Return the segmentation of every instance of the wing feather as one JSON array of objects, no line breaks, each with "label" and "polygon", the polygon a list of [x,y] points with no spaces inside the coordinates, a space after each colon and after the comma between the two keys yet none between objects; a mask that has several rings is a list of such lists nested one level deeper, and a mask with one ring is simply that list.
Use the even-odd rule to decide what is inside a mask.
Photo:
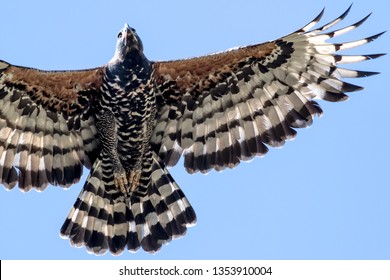
[{"label": "wing feather", "polygon": [[311,30],[322,17],[323,11],[311,22],[297,31],[274,41],[235,49],[206,56],[176,61],[155,62],[153,77],[158,89],[158,100],[157,125],[151,140],[154,149],[169,167],[178,163],[180,155],[184,155],[184,164],[188,172],[207,172],[212,169],[221,170],[227,167],[233,168],[242,160],[248,160],[256,156],[263,156],[268,150],[267,146],[278,147],[284,145],[285,141],[294,139],[296,135],[295,128],[303,128],[311,125],[315,116],[321,116],[322,110],[314,98],[333,102],[345,100],[349,97],[345,93],[363,89],[358,86],[342,81],[342,78],[364,77],[376,74],[376,72],[360,71],[338,68],[338,64],[358,62],[379,57],[383,54],[365,55],[339,55],[337,51],[357,47],[372,41],[379,37],[382,33],[359,40],[345,43],[329,43],[325,40],[347,33],[363,24],[369,15],[354,24],[332,31],[328,30],[343,20],[350,11],[350,6],[343,14],[334,20],[316,29]]},{"label": "wing feather", "polygon": [[49,184],[67,187],[79,180],[82,174],[83,165],[90,167],[95,159],[99,146],[99,142],[92,112],[92,104],[99,93],[102,80],[102,68],[76,71],[46,71],[30,68],[15,66],[0,60],[0,182],[10,189],[17,185],[24,191],[28,191],[33,188],[43,191]]}]

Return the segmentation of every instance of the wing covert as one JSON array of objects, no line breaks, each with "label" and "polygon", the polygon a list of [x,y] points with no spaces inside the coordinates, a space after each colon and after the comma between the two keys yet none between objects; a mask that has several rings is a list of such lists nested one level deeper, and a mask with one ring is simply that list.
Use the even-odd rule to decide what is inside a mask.
[{"label": "wing covert", "polygon": [[232,168],[242,160],[248,160],[256,156],[263,156],[268,150],[268,146],[277,147],[284,145],[285,141],[293,139],[296,134],[295,128],[303,128],[311,125],[315,116],[319,116],[323,113],[315,98],[333,102],[345,100],[349,97],[345,93],[362,89],[361,87],[342,81],[343,78],[355,78],[369,76],[378,73],[372,72],[351,70],[338,67],[341,63],[356,62],[378,57],[383,54],[350,56],[335,54],[340,50],[356,47],[376,39],[380,34],[353,42],[343,43],[326,43],[327,39],[341,35],[354,29],[362,24],[368,16],[353,25],[334,31],[326,33],[328,29],[340,22],[349,13],[349,9],[336,19],[317,29],[309,31],[321,18],[323,11],[309,24],[297,31],[274,41],[235,49],[207,56],[175,61],[154,62],[154,78],[159,90],[158,103],[157,123],[152,139],[154,149],[168,166],[175,165],[183,154],[185,169],[191,173],[198,171],[207,172],[212,169],[221,170],[227,167]]},{"label": "wing covert", "polygon": [[76,71],[46,71],[30,68],[15,66],[0,60],[0,182],[8,189],[12,189],[17,183],[24,192],[34,188],[42,191],[49,184],[67,187],[79,180],[82,174],[83,165],[90,167],[95,159],[99,145],[94,117],[91,110],[94,99],[99,92],[102,81],[102,68]]}]

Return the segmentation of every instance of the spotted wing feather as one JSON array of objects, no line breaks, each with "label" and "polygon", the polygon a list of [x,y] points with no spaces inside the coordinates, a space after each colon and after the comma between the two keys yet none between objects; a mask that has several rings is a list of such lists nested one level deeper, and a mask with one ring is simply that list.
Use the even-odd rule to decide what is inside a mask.
[{"label": "spotted wing feather", "polygon": [[91,105],[101,85],[101,68],[79,71],[43,71],[30,68],[14,66],[0,60],[0,183],[10,190],[17,184],[24,192],[34,188],[38,190],[43,190],[50,184],[66,187],[78,181],[81,177],[83,165],[90,167],[95,159],[99,145],[94,118],[90,111]]},{"label": "spotted wing feather", "polygon": [[320,116],[322,111],[315,98],[334,102],[345,100],[349,97],[345,93],[362,89],[361,87],[342,81],[343,78],[354,78],[370,76],[377,72],[358,71],[340,68],[337,64],[363,61],[381,56],[381,54],[349,56],[336,54],[337,51],[359,46],[378,38],[381,34],[352,42],[344,43],[326,43],[327,39],[341,35],[354,29],[362,24],[368,16],[353,25],[330,32],[326,31],[343,20],[350,9],[339,17],[317,29],[310,31],[321,18],[323,11],[311,22],[300,30],[279,39],[265,43],[234,49],[223,53],[183,60],[154,63],[154,79],[161,93],[156,97],[159,105],[156,128],[152,137],[152,143],[155,150],[167,165],[171,166],[177,163],[181,155],[184,155],[184,164],[188,172],[207,172],[212,169],[221,170],[227,167],[233,168],[241,161],[264,155],[268,150],[268,146],[277,147],[294,138],[296,134],[295,128],[303,128],[311,125],[315,116]]}]

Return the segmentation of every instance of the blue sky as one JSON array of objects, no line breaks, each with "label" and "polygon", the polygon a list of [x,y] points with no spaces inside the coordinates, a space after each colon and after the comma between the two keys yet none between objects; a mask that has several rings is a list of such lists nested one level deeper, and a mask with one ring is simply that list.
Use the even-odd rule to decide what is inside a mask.
[{"label": "blue sky", "polygon": [[[244,163],[235,169],[217,173],[188,175],[181,163],[170,170],[197,212],[198,222],[183,238],[172,242],[155,255],[139,252],[135,254],[126,252],[115,259],[390,259],[390,253],[390,149],[387,142],[390,137],[389,118],[390,93],[388,89],[390,55],[379,59],[349,66],[353,69],[380,71],[381,75],[350,81],[366,88],[363,92],[350,93],[350,101],[336,104],[320,102],[325,114],[308,129],[299,130],[297,138],[280,149],[273,149],[263,158]],[[205,54],[230,48],[275,39],[302,27],[326,7],[323,23],[338,16],[350,5],[351,1],[262,1],[258,0],[228,1],[81,1],[69,0],[59,3],[55,1],[6,1],[1,6],[1,33],[0,58],[15,64],[50,70],[90,68],[106,63],[113,56],[117,33],[126,22],[136,29],[143,41],[146,55],[152,60],[176,59]],[[87,254],[85,249],[72,248],[67,240],[59,238],[59,230],[84,183],[78,183],[66,191],[52,186],[42,193],[32,191],[25,195],[17,189],[10,191],[0,188],[0,259],[113,259],[109,253],[101,257]],[[358,39],[390,29],[388,16],[389,4],[385,1],[362,1],[355,2],[349,16],[338,27],[356,22],[372,11],[372,16],[363,26],[339,39],[347,41]],[[390,36],[386,34],[378,40],[351,52],[357,54],[365,54],[389,52]]]}]

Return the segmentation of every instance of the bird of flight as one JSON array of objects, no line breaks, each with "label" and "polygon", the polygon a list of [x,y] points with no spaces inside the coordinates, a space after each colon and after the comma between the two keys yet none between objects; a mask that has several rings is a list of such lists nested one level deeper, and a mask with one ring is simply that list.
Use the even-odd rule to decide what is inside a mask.
[{"label": "bird of flight", "polygon": [[345,63],[353,63],[379,57],[383,54],[355,55],[339,55],[338,51],[358,47],[379,37],[382,33],[356,41],[341,43],[329,43],[325,40],[342,35],[360,26],[369,16],[352,25],[331,31],[330,29],[344,19],[350,9],[324,26],[315,28],[323,14],[323,10],[311,23],[288,35],[272,41],[199,57],[172,61],[150,61],[144,55],[142,42],[135,30],[127,25],[119,32],[114,56],[106,65],[92,69],[69,71],[47,71],[17,66],[0,60],[0,182],[7,190],[17,186],[24,192],[34,189],[42,191],[49,185],[68,187],[80,180],[84,166],[91,170],[86,182],[61,229],[61,236],[69,238],[72,245],[86,247],[89,252],[103,254],[109,251],[113,254],[121,254],[125,249],[135,251],[141,248],[149,252],[156,252],[166,243],[185,234],[188,227],[196,223],[196,215],[188,200],[166,168],[175,165],[183,157],[186,170],[190,173],[233,168],[242,161],[266,154],[269,147],[279,147],[296,136],[296,128],[311,126],[314,116],[320,116],[322,111],[316,99],[334,102],[347,100],[346,93],[363,89],[358,86],[345,82],[344,78],[365,77],[379,73],[346,69],[338,65]]}]

